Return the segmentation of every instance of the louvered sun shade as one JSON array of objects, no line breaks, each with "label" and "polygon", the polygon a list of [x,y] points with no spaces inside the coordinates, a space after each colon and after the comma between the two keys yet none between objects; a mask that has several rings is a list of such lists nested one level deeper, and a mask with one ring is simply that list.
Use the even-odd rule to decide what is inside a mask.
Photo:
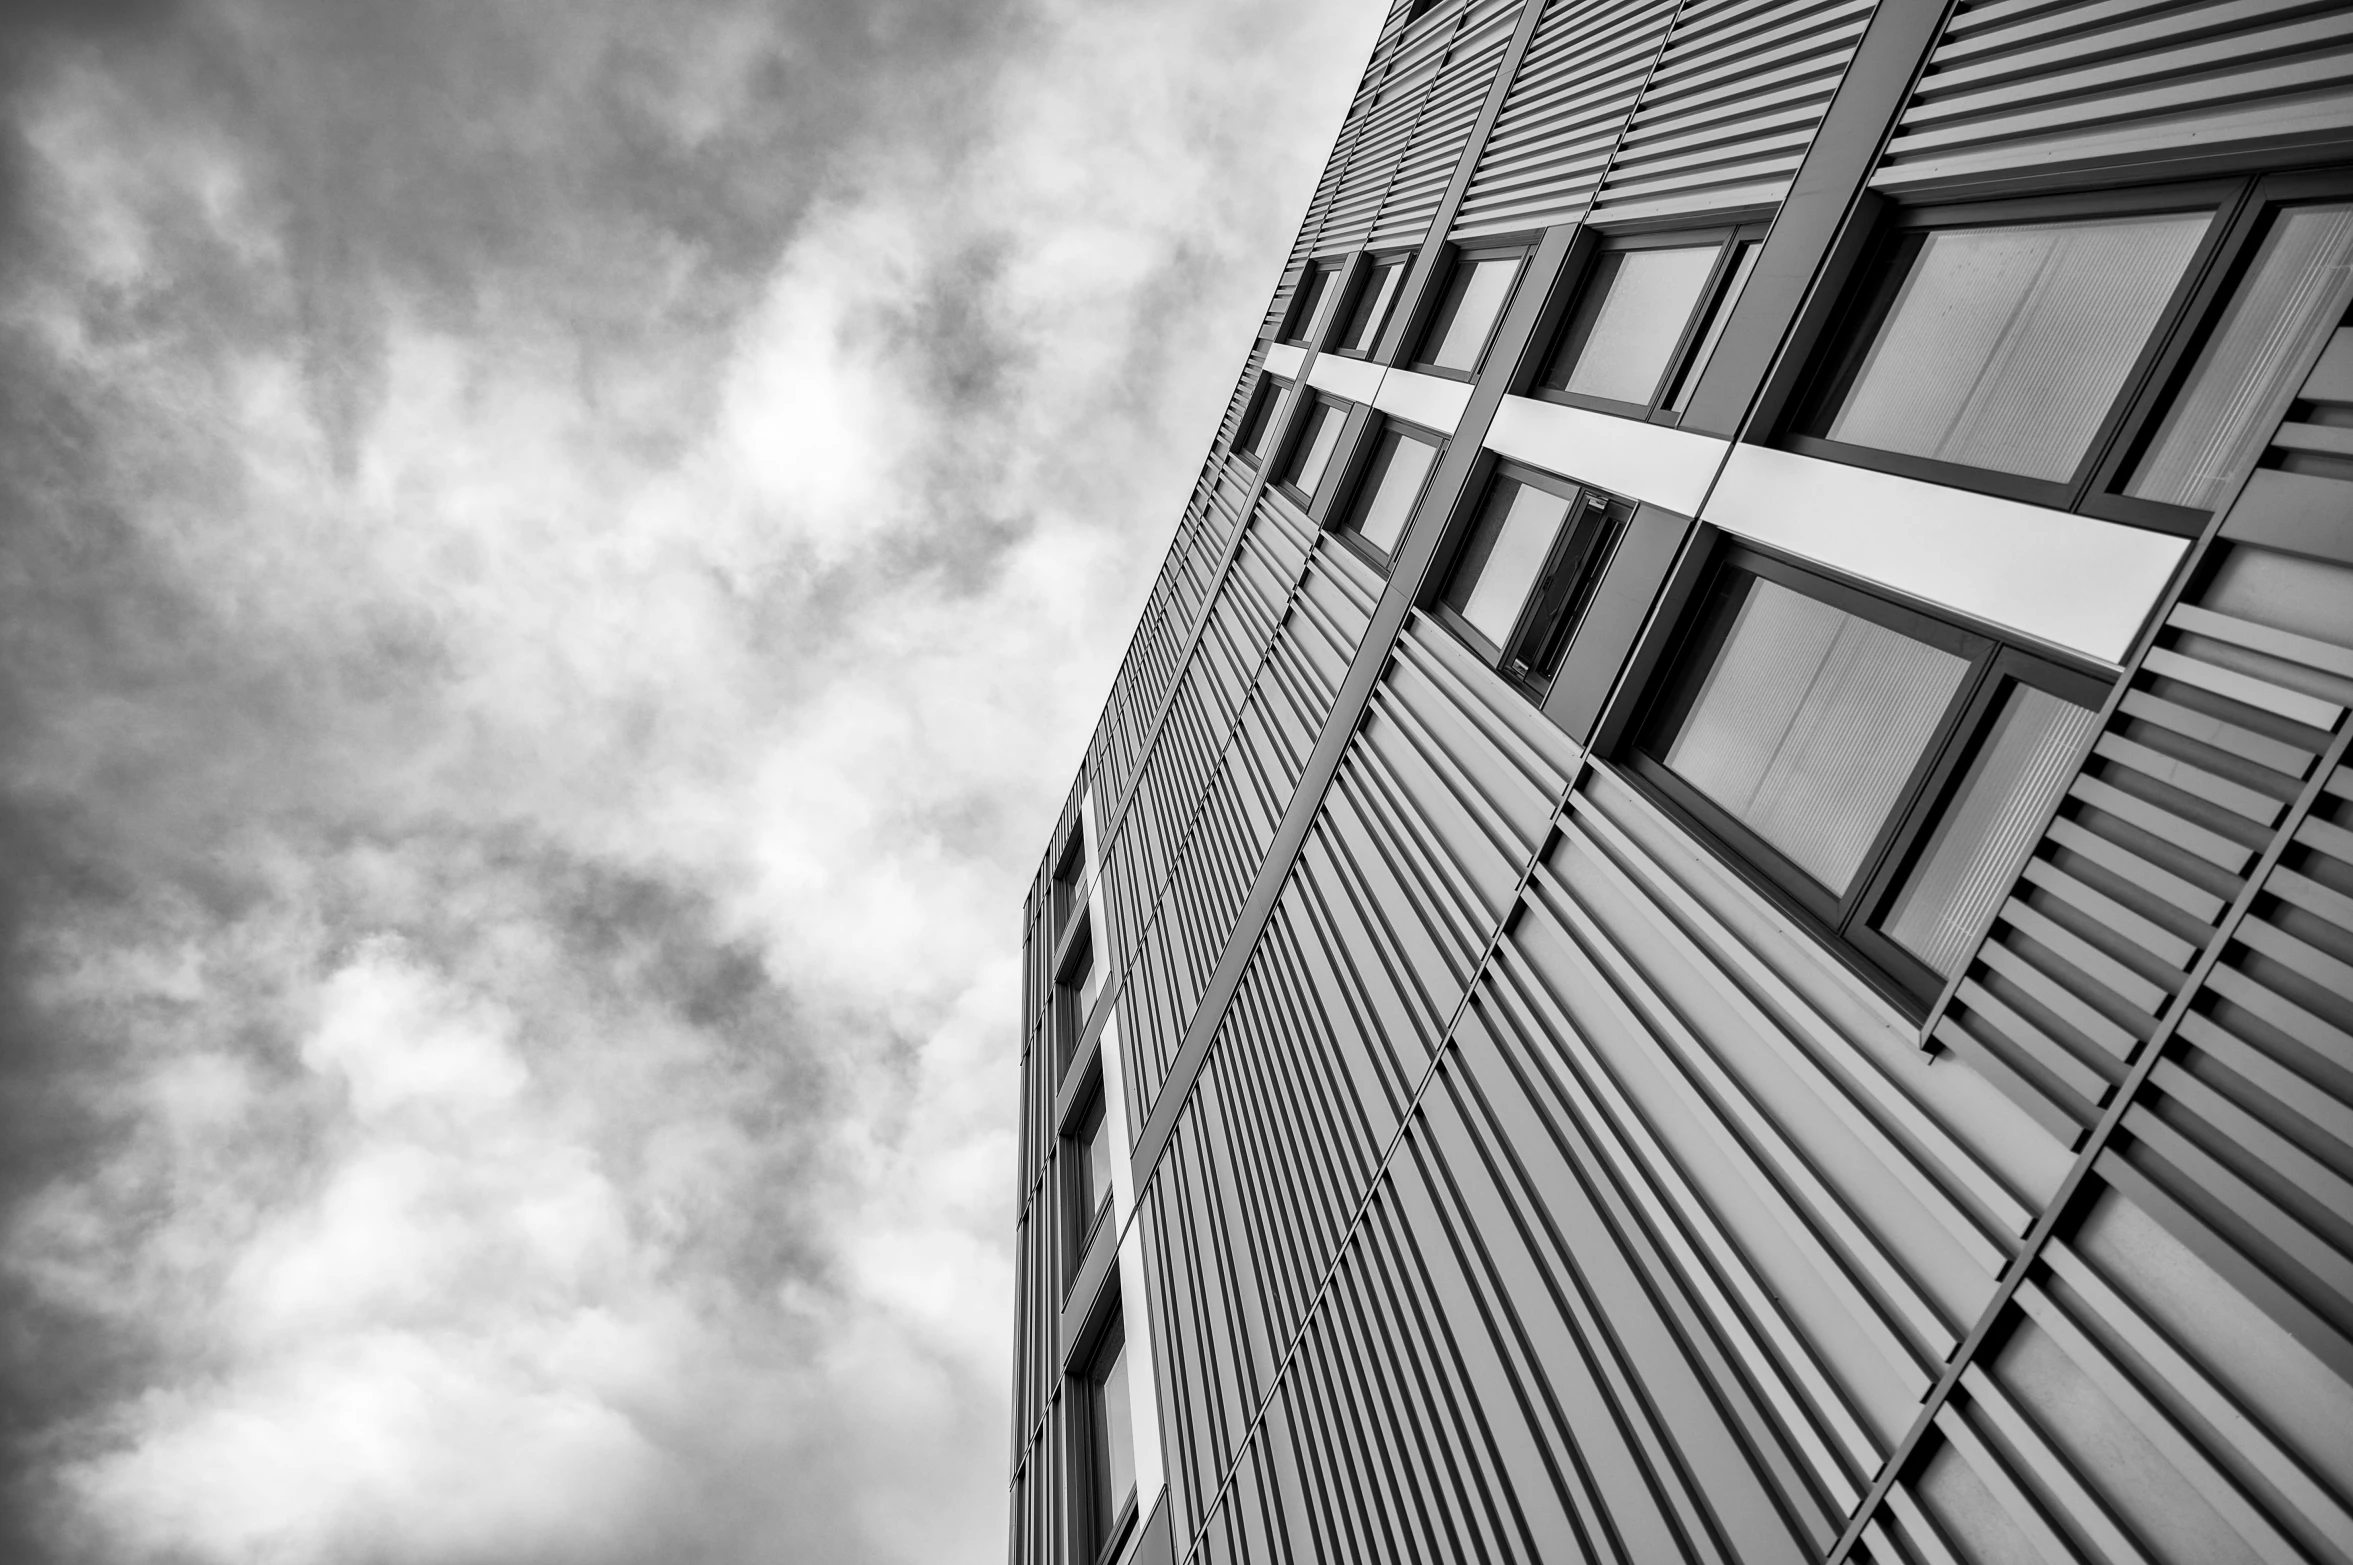
[{"label": "louvered sun shade", "polygon": [[2154,1],[2093,0],[2059,6],[2027,0],[1979,0],[1961,5],[1948,23],[1872,183],[1887,188],[1913,188],[2015,170],[2064,170],[2257,144],[2338,137],[2353,126],[2353,15],[2272,1],[2225,0],[2186,7]]},{"label": "louvered sun shade", "polygon": [[1602,223],[1764,206],[1783,199],[1872,12],[1871,0],[1686,0],[1614,158],[1590,219]]}]

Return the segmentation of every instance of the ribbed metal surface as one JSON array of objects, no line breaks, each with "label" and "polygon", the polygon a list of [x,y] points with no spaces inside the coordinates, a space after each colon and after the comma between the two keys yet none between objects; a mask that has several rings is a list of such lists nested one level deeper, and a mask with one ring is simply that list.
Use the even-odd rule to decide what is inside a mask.
[{"label": "ribbed metal surface", "polygon": [[1431,82],[1407,142],[1382,193],[1378,210],[1364,237],[1367,247],[1382,249],[1418,244],[1426,235],[1484,103],[1526,0],[1470,0],[1447,44],[1443,63]]},{"label": "ribbed metal surface", "polygon": [[[1137,1122],[1148,1112],[1322,725],[1378,592],[1379,581],[1353,554],[1316,534],[1280,500],[1264,501],[1178,694],[1178,702],[1113,850],[1119,873],[1115,927],[1138,933],[1131,961],[1123,938],[1122,1042]],[[1157,858],[1166,854],[1166,877],[1155,878]]]},{"label": "ribbed metal surface", "polygon": [[[2081,1188],[1870,1525],[1872,1559],[2002,1560],[2025,1548],[2050,1561],[2346,1560],[2353,1557],[2353,772],[2344,765],[2347,704],[2353,704],[2353,615],[2331,642],[2184,604],[2173,608],[2086,776],[2169,809],[2125,854],[2081,785],[2019,883],[2023,898],[2063,867],[2119,904],[2105,927],[2137,931],[2131,967],[2151,971],[2158,912],[2185,895],[2153,874],[2188,848],[2206,865],[2194,916],[2169,920],[2191,953],[2140,991],[2090,961],[2051,967],[2040,1042],[2008,1045],[2031,1061],[2061,1049],[2080,1058],[2095,1021],[2060,1030],[2066,1005],[2129,1020],[2101,1037],[2136,1067],[2092,1146]],[[2079,1123],[2094,1087],[2053,1086],[2058,1070],[1998,1076],[2020,1099]],[[2339,576],[2313,596],[2353,602],[2337,567],[2289,561],[2286,570]],[[2109,741],[2133,733],[2181,755],[2159,766],[2154,743],[2123,757]],[[2004,931],[1986,954],[2020,942]]]},{"label": "ribbed metal surface", "polygon": [[[1517,766],[1499,759],[1526,704],[1417,616],[1319,820],[1149,1199],[1166,1247],[1153,1293],[1172,1291],[1169,1375],[1192,1385],[1167,1411],[1171,1448],[1185,1455],[1179,1535],[1230,1470],[1223,1509],[1202,1517],[1201,1558],[1469,1558],[1479,1538],[1492,1558],[1800,1559],[1828,1545],[2065,1167],[2064,1150],[1971,1072],[1924,1061],[1907,1033],[1610,772],[1594,772],[1569,804],[1465,1006],[1458,1004],[1536,852],[1573,752],[1555,732],[1523,738]],[[1233,1464],[1235,1432],[1264,1407],[1268,1447]],[[1333,1254],[1338,1213],[1362,1208],[1350,1250]],[[1455,812],[1482,798],[1495,810],[1476,825]],[[1387,1138],[1386,1184],[1368,1182]]]},{"label": "ribbed metal surface", "polygon": [[1874,9],[1873,0],[1686,0],[1613,160],[1589,220],[1600,223],[1763,206],[1782,200]]},{"label": "ribbed metal surface", "polygon": [[2261,648],[2282,646],[2279,633],[2187,604],[2176,608],[2103,732],[1935,1033],[2073,1144],[2087,1131],[2129,1070],[2329,740],[2342,709],[2297,687],[2300,664]]},{"label": "ribbed metal surface", "polygon": [[2103,161],[2144,159],[2184,149],[2215,153],[2240,145],[2337,137],[2353,126],[2353,19],[2342,7],[2266,0],[2236,0],[2192,5],[2122,0],[1979,0],[1960,5],[1942,36],[1872,183],[1896,188],[2024,170],[2062,170]]},{"label": "ribbed metal surface", "polygon": [[1479,159],[1448,237],[1460,240],[1524,230],[1580,218],[1591,200],[1674,10],[1673,0],[1549,0]]},{"label": "ribbed metal surface", "polygon": [[1184,1344],[1162,1369],[1177,1536],[1190,1538],[1230,1466],[1285,1347],[1307,1317],[1353,1213],[1526,862],[1535,850],[1573,753],[1530,712],[1495,713],[1458,698],[1466,679],[1492,679],[1449,638],[1420,621],[1408,631],[1289,882],[1146,1198],[1156,1342]]}]

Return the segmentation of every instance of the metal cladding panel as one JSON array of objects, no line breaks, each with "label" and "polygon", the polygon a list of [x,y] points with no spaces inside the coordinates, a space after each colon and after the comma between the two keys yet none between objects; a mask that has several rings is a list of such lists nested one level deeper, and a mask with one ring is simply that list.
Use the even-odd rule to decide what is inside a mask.
[{"label": "metal cladding panel", "polygon": [[1786,193],[1875,6],[1873,0],[1689,0],[1680,11],[1611,164],[1589,220],[1597,223],[1685,215],[1778,203]]},{"label": "metal cladding panel", "polygon": [[1893,189],[2031,171],[2056,171],[2258,146],[2340,140],[2353,126],[2353,19],[2343,9],[2277,0],[2231,0],[2186,6],[2155,0],[2086,0],[2056,5],[2028,0],[1964,0],[1947,24],[1872,184]]},{"label": "metal cladding panel", "polygon": [[1288,881],[1144,1200],[1154,1219],[1149,1293],[1163,1315],[1155,1339],[1189,1345],[1170,1371],[1166,1421],[1177,1535],[1190,1538],[1231,1466],[1284,1348],[1305,1321],[1460,996],[1541,837],[1575,756],[1524,707],[1505,716],[1465,693],[1471,681],[1495,681],[1449,638],[1418,619],[1405,638]]},{"label": "metal cladding panel", "polygon": [[1278,329],[1309,257],[1318,252],[1318,239],[1350,170],[1352,157],[1380,100],[1382,89],[1403,38],[1408,7],[1402,3],[1393,5],[1347,109],[1289,255],[1281,281],[1262,327],[1262,334]]},{"label": "metal cladding panel", "polygon": [[1673,0],[1548,0],[1490,135],[1482,149],[1448,237],[1460,241],[1580,219],[1590,203],[1675,10]]},{"label": "metal cladding panel", "polygon": [[1935,1030],[1934,1039],[1962,1054],[2074,1145],[2087,1132],[2135,1063],[2327,745],[2353,683],[2335,701],[2312,691],[2333,649],[2295,645],[2283,633],[2182,603],[2145,657]]},{"label": "metal cladding panel", "polygon": [[[1168,1414],[1183,1536],[1200,1559],[1806,1559],[1827,1547],[2068,1165],[2064,1149],[1973,1072],[1920,1057],[1909,1035],[1747,889],[1606,771],[1553,812],[1575,757],[1556,732],[1522,733],[1533,710],[1418,614],[1411,619],[1216,1045],[1152,1196],[1162,1232],[1217,1251],[1227,1294],[1203,1293],[1178,1245],[1153,1286],[1182,1293],[1158,1335],[1196,1345]],[[1333,1214],[1355,1212],[1337,1250]]]},{"label": "metal cladding panel", "polygon": [[1213,448],[1214,454],[1221,457],[1227,454],[1256,386],[1265,356],[1267,343],[1260,341],[1254,343],[1246,359],[1246,364],[1221,418]]},{"label": "metal cladding panel", "polygon": [[1311,246],[1316,255],[1342,254],[1362,248],[1410,150],[1417,130],[1443,73],[1454,29],[1432,17],[1406,31],[1387,63],[1349,155],[1347,167]]},{"label": "metal cladding panel", "polygon": [[1148,762],[1147,783],[1161,791],[1140,797],[1119,835],[1170,843],[1166,883],[1154,886],[1147,911],[1132,897],[1123,903],[1130,928],[1141,932],[1122,998],[1124,1064],[1140,1123],[1158,1089],[1261,863],[1378,596],[1378,578],[1351,553],[1314,532],[1285,505],[1268,504],[1244,544],[1248,556],[1257,537],[1259,552],[1227,578],[1240,603],[1249,603],[1248,634],[1229,647],[1205,635],[1195,661],[1204,670],[1190,730],[1171,724],[1163,731],[1172,759],[1165,788]]},{"label": "metal cladding panel", "polygon": [[1471,0],[1462,11],[1440,67],[1385,190],[1367,238],[1368,247],[1380,249],[1419,244],[1428,231],[1476,123],[1526,0]]}]

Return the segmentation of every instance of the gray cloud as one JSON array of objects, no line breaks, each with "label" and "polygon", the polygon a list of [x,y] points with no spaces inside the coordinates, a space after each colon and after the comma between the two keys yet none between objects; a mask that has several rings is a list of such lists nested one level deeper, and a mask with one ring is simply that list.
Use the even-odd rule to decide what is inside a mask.
[{"label": "gray cloud", "polygon": [[31,1561],[993,1559],[1000,1543],[1016,899],[1214,420],[1371,27],[1371,8],[1026,4],[299,4],[18,4],[0,24],[0,852],[0,1556]]}]

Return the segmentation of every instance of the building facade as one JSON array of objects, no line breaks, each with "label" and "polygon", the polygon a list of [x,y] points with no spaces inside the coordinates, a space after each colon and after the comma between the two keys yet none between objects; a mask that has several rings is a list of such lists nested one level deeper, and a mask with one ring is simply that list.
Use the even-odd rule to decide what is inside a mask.
[{"label": "building facade", "polygon": [[1142,1561],[2353,1562],[2353,135],[2353,10],[2276,0],[1395,0],[1026,901],[1011,1527],[1014,1565]]}]

